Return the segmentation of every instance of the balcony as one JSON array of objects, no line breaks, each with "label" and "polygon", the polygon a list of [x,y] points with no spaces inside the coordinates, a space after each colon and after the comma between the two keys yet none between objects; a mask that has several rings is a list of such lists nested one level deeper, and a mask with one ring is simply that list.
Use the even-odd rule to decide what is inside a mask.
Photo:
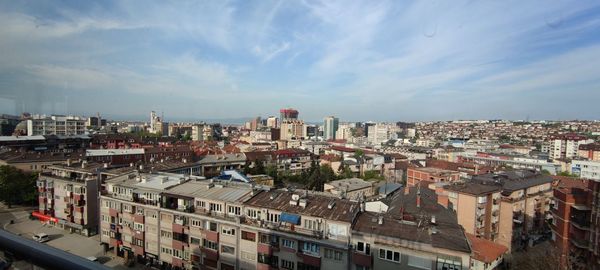
[{"label": "balcony", "polygon": [[571,216],[571,217],[570,221],[573,226],[581,230],[590,230],[590,222],[589,218],[586,217],[588,216]]},{"label": "balcony", "polygon": [[372,264],[373,260],[372,259],[372,255],[368,255],[364,253],[356,251],[355,250],[352,254],[352,262],[355,264],[365,267],[372,268]]},{"label": "balcony", "polygon": [[303,263],[309,265],[317,267],[321,267],[321,257],[313,254],[307,253],[303,251],[299,252],[298,251],[297,255],[301,260]]},{"label": "balcony", "polygon": [[590,244],[589,241],[582,239],[578,239],[573,236],[574,235],[570,235],[570,242],[575,246],[579,248],[586,249],[590,248]]},{"label": "balcony", "polygon": [[205,259],[214,260],[214,261],[218,261],[219,257],[218,251],[210,249],[203,247],[201,247],[201,251],[203,255],[204,254]]},{"label": "balcony", "polygon": [[214,231],[206,230],[205,233],[205,239],[206,239],[213,242],[219,242],[219,233]]},{"label": "balcony", "polygon": [[275,252],[279,251],[279,246],[274,244],[262,243],[259,242],[257,248],[257,252],[260,253],[271,255]]}]

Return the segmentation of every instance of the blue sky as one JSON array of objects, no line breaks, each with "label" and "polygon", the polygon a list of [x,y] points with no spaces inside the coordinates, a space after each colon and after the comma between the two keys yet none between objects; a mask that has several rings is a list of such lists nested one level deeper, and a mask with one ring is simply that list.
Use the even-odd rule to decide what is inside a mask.
[{"label": "blue sky", "polygon": [[293,107],[299,109],[301,118],[314,121],[333,114],[344,120],[404,121],[496,118],[515,119],[599,119],[600,105],[600,1],[485,1],[139,1],[22,1],[0,0],[0,107],[2,113],[64,113],[89,115],[97,112],[117,118],[146,118],[150,110],[163,111],[167,120],[232,118],[277,115],[278,108]]}]

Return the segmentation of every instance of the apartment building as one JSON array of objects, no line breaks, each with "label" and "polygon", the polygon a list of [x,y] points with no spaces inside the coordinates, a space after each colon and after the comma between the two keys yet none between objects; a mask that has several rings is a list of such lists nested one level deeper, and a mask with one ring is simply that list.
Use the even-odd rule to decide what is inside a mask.
[{"label": "apartment building", "polygon": [[313,159],[312,153],[306,150],[292,148],[288,149],[278,150],[273,152],[274,160],[276,164],[278,171],[282,171],[288,172],[292,174],[298,174],[309,169],[310,169],[311,163]]},{"label": "apartment building", "polygon": [[[146,262],[158,263],[172,267],[186,268],[203,266],[215,269],[269,269],[275,265],[297,269],[311,269],[310,265],[319,267],[323,255],[323,265],[345,263],[347,256],[342,260],[339,252],[330,253],[347,245],[352,218],[358,211],[358,205],[332,197],[316,196],[278,191],[262,191],[254,189],[249,184],[213,182],[182,178],[177,175],[161,173],[157,174],[137,174],[133,173],[107,180],[107,193],[101,198],[102,232],[102,242],[114,249],[118,255]],[[331,207],[324,211],[322,205],[330,203]],[[337,238],[338,244],[328,243]],[[290,201],[297,202],[293,206]]]},{"label": "apartment building", "polygon": [[593,143],[591,144],[581,144],[579,145],[578,154],[579,157],[587,159],[593,161],[600,161],[600,143]]},{"label": "apartment building", "polygon": [[39,203],[38,210],[32,213],[33,216],[49,224],[69,231],[73,233],[77,233],[88,236],[94,235],[98,233],[98,199],[100,180],[98,169],[103,167],[101,164],[91,164],[88,166],[86,160],[78,163],[69,163],[65,165],[61,165],[49,166],[45,172],[40,173],[37,183],[37,187],[39,194]]},{"label": "apartment building", "polygon": [[542,233],[548,231],[546,220],[551,219],[550,210],[550,204],[552,196],[552,178],[534,171],[524,170],[518,170],[474,176],[469,185],[477,183],[485,185],[495,184],[501,186],[500,209],[500,213],[498,227],[498,237],[493,239],[495,242],[505,246],[510,250],[521,247],[527,244],[527,236],[529,235]]},{"label": "apartment building", "polygon": [[447,182],[455,182],[460,180],[460,173],[457,171],[448,170],[432,167],[409,167],[407,170],[407,186],[416,186],[419,182],[423,181],[428,183]]},{"label": "apartment building", "polygon": [[600,161],[575,160],[571,160],[571,173],[580,177],[587,179],[600,180]]},{"label": "apartment building", "polygon": [[593,181],[564,177],[556,177],[557,183],[553,192],[553,197],[551,210],[552,216],[551,226],[552,232],[552,243],[557,249],[560,256],[560,261],[563,267],[571,266],[575,269],[585,269],[586,262],[591,255],[589,251],[591,244],[590,240],[592,235],[591,224],[591,215],[593,195]]},{"label": "apartment building", "polygon": [[87,119],[82,118],[74,116],[62,116],[54,115],[48,117],[44,115],[40,116],[33,116],[32,119],[27,120],[27,136],[42,135],[80,135],[86,133],[86,125]]},{"label": "apartment building", "polygon": [[499,230],[501,187],[495,184],[489,185],[474,183],[458,183],[448,185],[444,187],[447,197],[447,203],[448,207],[456,212],[458,219],[458,223],[463,226],[465,232],[476,236],[494,241],[498,238]]},{"label": "apartment building", "polygon": [[365,212],[358,216],[352,230],[352,264],[350,269],[356,270],[365,269],[469,269],[471,250],[463,229],[457,223],[455,212],[437,203],[437,198],[435,192],[423,186],[405,188],[403,192],[397,192],[391,197],[385,200],[389,207],[387,211],[377,212]]},{"label": "apartment building", "polygon": [[573,134],[563,134],[561,135],[556,135],[550,136],[549,143],[549,155],[551,159],[570,158],[578,157],[579,145],[594,143],[593,140],[581,135]]}]

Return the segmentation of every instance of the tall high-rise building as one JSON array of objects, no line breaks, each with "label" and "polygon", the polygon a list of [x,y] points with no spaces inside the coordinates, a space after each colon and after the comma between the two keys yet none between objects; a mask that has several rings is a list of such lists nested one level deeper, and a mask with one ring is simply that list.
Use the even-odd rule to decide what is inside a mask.
[{"label": "tall high-rise building", "polygon": [[269,116],[266,121],[266,126],[270,128],[277,128],[278,123],[278,119],[277,118],[273,116]]},{"label": "tall high-rise building", "polygon": [[324,118],[324,125],[323,136],[324,140],[328,140],[335,139],[335,136],[338,129],[339,123],[339,119],[333,116],[329,116]]},{"label": "tall high-rise building", "polygon": [[255,119],[254,117],[250,123],[250,129],[253,130],[257,130],[261,125],[261,117],[256,117]]},{"label": "tall high-rise building", "polygon": [[298,118],[299,113],[297,110],[290,108],[286,108],[288,109],[281,109],[280,112],[280,118],[282,122],[288,120],[297,120]]}]

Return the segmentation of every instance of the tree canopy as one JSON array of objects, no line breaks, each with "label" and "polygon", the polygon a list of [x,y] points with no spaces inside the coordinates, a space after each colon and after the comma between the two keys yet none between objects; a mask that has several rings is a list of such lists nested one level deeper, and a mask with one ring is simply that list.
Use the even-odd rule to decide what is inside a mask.
[{"label": "tree canopy", "polygon": [[0,201],[6,203],[8,207],[10,207],[15,204],[22,204],[35,202],[37,198],[36,183],[37,175],[35,174],[26,173],[12,166],[2,165],[0,168]]}]

